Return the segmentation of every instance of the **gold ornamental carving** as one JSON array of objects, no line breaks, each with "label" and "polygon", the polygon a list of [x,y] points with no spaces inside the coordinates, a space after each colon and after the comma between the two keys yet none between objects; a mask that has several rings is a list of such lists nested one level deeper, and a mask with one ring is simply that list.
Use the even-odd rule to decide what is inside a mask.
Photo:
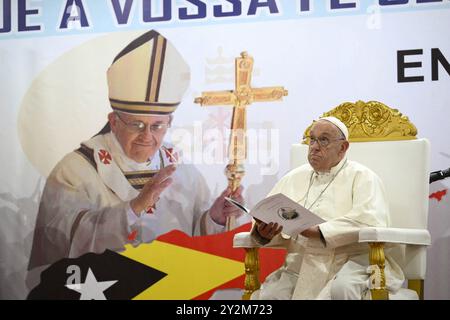
[{"label": "gold ornamental carving", "polygon": [[259,273],[260,275],[259,254],[259,248],[245,248],[246,252],[245,259],[245,271],[246,277],[245,275],[244,289],[245,287],[244,293],[242,297],[243,300],[250,300],[252,293],[260,288]]},{"label": "gold ornamental carving", "polygon": [[372,300],[389,300],[389,296],[388,291],[386,285],[385,268],[385,264],[384,243],[380,242],[369,242],[369,262],[370,266],[376,266],[372,270],[371,274],[369,278],[369,287],[371,291],[371,296]]},{"label": "gold ornamental carving", "polygon": [[[408,140],[416,139],[417,131],[416,127],[408,118],[396,109],[391,108],[380,102],[374,101],[365,102],[361,101],[354,102],[356,103],[346,102],[341,104],[330,111],[324,113],[321,117],[333,116],[341,120],[346,125],[349,130],[349,141],[354,142],[387,141]],[[304,136],[308,138],[312,123],[305,131]],[[307,144],[310,142],[306,139],[302,142]]]}]

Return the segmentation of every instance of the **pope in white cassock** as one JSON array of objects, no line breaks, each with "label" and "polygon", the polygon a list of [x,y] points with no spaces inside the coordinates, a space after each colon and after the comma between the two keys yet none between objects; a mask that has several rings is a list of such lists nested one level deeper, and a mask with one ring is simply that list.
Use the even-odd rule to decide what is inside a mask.
[{"label": "pope in white cassock", "polygon": [[[389,225],[389,211],[384,188],[381,180],[374,172],[360,164],[346,159],[346,153],[349,147],[348,130],[343,122],[334,117],[325,117],[315,122],[310,131],[310,141],[308,155],[308,163],[291,171],[278,182],[269,195],[282,193],[294,200],[321,217],[327,221],[306,230],[293,238],[281,233],[282,227],[274,223],[267,224],[260,221],[255,222],[251,234],[254,240],[262,245],[287,248],[287,255],[283,266],[268,276],[259,290],[253,293],[252,299],[359,299],[371,297],[368,288],[369,274],[367,270],[369,260],[367,244],[358,244],[359,229],[363,227],[385,227]],[[385,270],[388,288],[391,293],[395,294],[404,282],[404,275],[395,261],[387,254]]]},{"label": "pope in white cassock", "polygon": [[47,180],[40,204],[35,230],[29,269],[47,265],[66,257],[76,257],[89,252],[102,253],[105,249],[120,250],[128,243],[148,242],[163,234],[175,229],[180,230],[191,236],[224,232],[226,218],[231,215],[239,216],[241,212],[223,199],[227,196],[231,196],[242,202],[241,187],[234,194],[228,188],[211,204],[210,193],[205,180],[193,165],[177,163],[178,154],[172,147],[162,141],[172,121],[172,114],[180,103],[190,80],[189,67],[171,43],[155,31],[149,31],[133,41],[116,56],[107,73],[110,103],[113,110],[108,116],[108,123],[96,136],[82,143],[80,148],[66,155],[54,168]]}]

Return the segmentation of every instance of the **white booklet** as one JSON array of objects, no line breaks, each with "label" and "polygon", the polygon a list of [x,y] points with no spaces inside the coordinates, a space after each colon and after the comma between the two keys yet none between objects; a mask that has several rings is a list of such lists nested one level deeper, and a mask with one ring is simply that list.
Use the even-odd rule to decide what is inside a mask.
[{"label": "white booklet", "polygon": [[226,197],[225,199],[252,216],[266,223],[275,222],[283,226],[282,233],[292,236],[294,236],[315,225],[325,222],[324,220],[298,203],[292,200],[286,196],[280,193],[262,199],[251,211],[238,202],[230,198]]}]

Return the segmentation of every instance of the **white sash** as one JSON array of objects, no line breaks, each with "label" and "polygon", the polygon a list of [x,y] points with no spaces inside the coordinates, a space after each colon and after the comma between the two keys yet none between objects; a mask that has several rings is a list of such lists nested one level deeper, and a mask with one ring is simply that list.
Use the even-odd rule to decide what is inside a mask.
[{"label": "white sash", "polygon": [[97,172],[104,183],[123,201],[129,201],[137,196],[139,192],[131,186],[116,162],[110,148],[108,148],[105,139],[103,135],[99,135],[82,144],[94,150],[94,159],[97,165]]}]

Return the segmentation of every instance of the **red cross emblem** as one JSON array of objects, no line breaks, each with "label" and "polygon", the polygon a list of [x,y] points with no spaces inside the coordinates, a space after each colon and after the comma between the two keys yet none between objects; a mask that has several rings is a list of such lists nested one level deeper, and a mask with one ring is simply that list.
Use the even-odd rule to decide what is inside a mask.
[{"label": "red cross emblem", "polygon": [[102,149],[98,153],[100,161],[106,165],[110,164],[111,160],[112,162],[112,158],[111,156],[107,151]]},{"label": "red cross emblem", "polygon": [[174,154],[173,149],[174,148],[164,148],[165,153],[167,158],[168,158],[170,163],[177,163],[178,161],[178,154],[176,151]]},{"label": "red cross emblem", "polygon": [[138,232],[137,230],[133,230],[132,232],[128,234],[127,239],[127,240],[131,242],[135,241],[137,236]]},{"label": "red cross emblem", "polygon": [[156,204],[155,204],[152,206],[147,208],[146,211],[147,214],[153,214],[155,209],[156,209]]}]

